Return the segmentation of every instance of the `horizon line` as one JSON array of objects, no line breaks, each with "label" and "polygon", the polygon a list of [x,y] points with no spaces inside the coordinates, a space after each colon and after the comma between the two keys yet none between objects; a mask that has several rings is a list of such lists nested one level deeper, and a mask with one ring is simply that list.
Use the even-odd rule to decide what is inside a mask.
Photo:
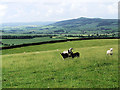
[{"label": "horizon line", "polygon": [[11,23],[30,23],[41,22],[45,23],[43,22],[57,22],[69,20],[76,19],[83,18],[96,19],[119,19],[117,18],[109,18],[97,17],[77,17],[79,18],[75,18],[65,19],[58,20],[54,21],[56,20],[50,21],[19,21],[11,22],[7,21],[3,22],[0,22],[0,24]]}]

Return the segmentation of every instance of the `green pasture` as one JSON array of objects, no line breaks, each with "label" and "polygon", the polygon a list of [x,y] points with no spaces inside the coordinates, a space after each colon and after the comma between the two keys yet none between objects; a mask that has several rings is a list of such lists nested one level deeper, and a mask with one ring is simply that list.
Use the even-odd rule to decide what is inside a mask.
[{"label": "green pasture", "polygon": [[[3,88],[117,88],[118,86],[118,39],[112,39],[106,40],[108,39],[104,39],[100,40],[83,40],[67,42],[58,43],[50,44],[38,45],[25,47],[6,50],[3,50],[2,63],[2,76],[3,74],[2,84]],[[80,52],[80,56],[81,57],[72,59],[73,58],[68,58],[64,60],[62,58],[59,52],[63,52],[65,50],[69,49],[71,46],[75,52]],[[112,56],[108,56],[106,55],[106,51],[112,47],[113,49],[113,54]]]},{"label": "green pasture", "polygon": [[18,45],[23,44],[34,43],[47,41],[60,40],[62,39],[60,38],[56,38],[44,37],[40,37],[40,38],[26,39],[2,39],[2,43],[8,44],[13,45],[11,44]]},{"label": "green pasture", "polygon": [[98,46],[113,45],[117,45],[118,43],[118,39],[99,39],[95,40],[86,40],[72,41],[65,42],[55,43],[51,44],[53,43],[48,44],[38,45],[29,46],[25,47],[17,48],[5,50],[2,50],[2,54],[11,54],[18,53],[29,52],[44,51],[54,50],[58,49],[62,49],[67,50],[72,47],[75,48],[80,48],[89,47],[90,48],[91,47]]}]

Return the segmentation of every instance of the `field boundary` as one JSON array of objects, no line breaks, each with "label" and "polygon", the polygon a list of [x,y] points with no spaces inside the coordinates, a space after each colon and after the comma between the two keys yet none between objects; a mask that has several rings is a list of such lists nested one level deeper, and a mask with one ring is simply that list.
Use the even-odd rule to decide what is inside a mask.
[{"label": "field boundary", "polygon": [[64,42],[71,41],[84,40],[88,40],[101,39],[120,39],[120,37],[108,37],[104,38],[86,38],[72,39],[60,40],[50,41],[40,42],[34,43],[24,44],[16,45],[8,47],[4,47],[0,48],[0,50],[11,49],[16,48],[29,46],[38,45],[47,44],[60,42]]}]

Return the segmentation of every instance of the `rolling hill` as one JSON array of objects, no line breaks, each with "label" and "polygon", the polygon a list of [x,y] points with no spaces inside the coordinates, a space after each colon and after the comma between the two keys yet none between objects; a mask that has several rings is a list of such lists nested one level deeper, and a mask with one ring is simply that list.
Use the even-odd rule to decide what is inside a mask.
[{"label": "rolling hill", "polygon": [[68,33],[79,34],[77,33],[84,34],[91,34],[98,33],[100,34],[103,33],[101,34],[106,33],[114,33],[118,31],[117,26],[118,28],[117,24],[117,20],[115,19],[108,19],[92,18],[88,18],[80,17],[82,18],[68,20],[57,22],[48,26],[52,27],[47,30],[55,33]]},{"label": "rolling hill", "polygon": [[3,28],[3,34],[4,32],[5,34],[7,29],[7,33],[16,33],[29,34],[88,34],[86,35],[91,34],[117,34],[118,32],[118,20],[116,19],[109,19],[93,18],[86,18],[82,17],[80,18],[74,19],[61,21],[47,25],[41,26],[43,27],[39,26],[33,27],[34,26],[29,27],[27,26],[23,28],[24,27],[17,27],[13,28],[15,27],[9,28]]}]

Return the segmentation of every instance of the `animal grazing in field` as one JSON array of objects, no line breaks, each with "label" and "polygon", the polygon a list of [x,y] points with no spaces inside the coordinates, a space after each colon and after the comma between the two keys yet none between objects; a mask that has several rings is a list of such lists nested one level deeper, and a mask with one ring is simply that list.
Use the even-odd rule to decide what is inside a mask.
[{"label": "animal grazing in field", "polygon": [[113,48],[110,48],[110,50],[107,50],[107,55],[113,55]]},{"label": "animal grazing in field", "polygon": [[63,51],[64,54],[69,52],[67,51]]},{"label": "animal grazing in field", "polygon": [[68,49],[70,50],[64,51],[63,50],[64,55],[66,52],[70,57],[71,55],[73,52],[72,53],[73,48]]},{"label": "animal grazing in field", "polygon": [[75,57],[79,57],[79,52],[74,53],[72,52],[73,48],[68,49],[70,50],[64,51],[62,52],[64,53],[59,53],[62,55],[63,59],[70,57],[74,58]]},{"label": "animal grazing in field", "polygon": [[79,52],[75,52],[77,53],[73,53],[70,55],[67,53],[59,53],[62,55],[63,59],[70,57],[74,58],[75,57],[79,57],[80,56]]},{"label": "animal grazing in field", "polygon": [[81,56],[80,55],[79,52],[75,52],[77,53],[73,53],[71,54],[72,58],[77,57]]},{"label": "animal grazing in field", "polygon": [[70,48],[68,51],[68,53],[74,53],[72,52],[73,48]]},{"label": "animal grazing in field", "polygon": [[62,55],[63,59],[68,58],[69,57],[68,53],[59,53]]}]

